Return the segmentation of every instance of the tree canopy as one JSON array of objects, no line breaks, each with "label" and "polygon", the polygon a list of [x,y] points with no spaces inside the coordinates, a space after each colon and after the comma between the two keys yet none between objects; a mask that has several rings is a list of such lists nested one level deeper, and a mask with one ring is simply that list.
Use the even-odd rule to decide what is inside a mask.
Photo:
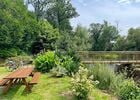
[{"label": "tree canopy", "polygon": [[58,28],[58,29],[63,31],[67,30],[71,30],[72,28],[70,24],[70,19],[74,17],[77,17],[78,15],[78,13],[77,13],[75,8],[74,8],[70,2],[70,0],[28,0],[33,6],[34,7],[37,18],[37,19],[42,18],[47,19],[50,24],[54,26],[54,28]]},{"label": "tree canopy", "polygon": [[90,34],[90,38],[92,46],[91,50],[100,51],[104,51],[108,50],[106,51],[110,50],[108,51],[112,50],[113,44],[113,42],[115,42],[118,36],[118,29],[114,26],[109,24],[108,22],[104,21],[104,23],[102,24],[98,23],[94,23],[90,25],[90,30],[89,28]]},{"label": "tree canopy", "polygon": [[[97,23],[91,22],[91,25],[89,27],[85,27],[80,24],[78,25],[74,28],[72,27],[70,21],[71,19],[79,16],[77,10],[76,12],[76,8],[72,5],[71,0],[13,0],[15,1],[9,0],[0,0],[0,57],[4,57],[15,56],[24,53],[32,54],[36,54],[42,51],[43,50],[54,50],[58,49],[66,51],[68,50],[79,51],[83,50],[104,51],[109,51],[113,50],[117,51],[126,50],[140,50],[140,28],[130,28],[128,31],[128,35],[122,37],[119,33],[118,27],[109,23],[109,22],[105,21],[102,23]],[[30,4],[34,7],[34,11],[30,11],[28,8],[29,3]]]}]

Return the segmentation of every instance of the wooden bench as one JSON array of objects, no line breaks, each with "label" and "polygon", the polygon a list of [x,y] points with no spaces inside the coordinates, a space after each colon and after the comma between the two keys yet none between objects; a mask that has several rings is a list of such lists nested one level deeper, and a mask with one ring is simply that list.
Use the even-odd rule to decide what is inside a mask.
[{"label": "wooden bench", "polygon": [[10,79],[3,79],[1,80],[0,81],[0,86],[2,86],[6,85],[9,80]]},{"label": "wooden bench", "polygon": [[40,76],[41,75],[40,72],[38,72],[34,73],[34,74],[31,81],[28,83],[31,85],[37,84]]},{"label": "wooden bench", "polygon": [[20,68],[13,72],[12,72],[1,80],[0,82],[0,86],[5,86],[3,90],[3,94],[6,94],[11,87],[18,83],[23,83],[24,86],[25,84],[27,91],[30,91],[31,89],[27,81],[26,80],[32,73],[34,69],[33,67],[28,67],[30,68]]}]

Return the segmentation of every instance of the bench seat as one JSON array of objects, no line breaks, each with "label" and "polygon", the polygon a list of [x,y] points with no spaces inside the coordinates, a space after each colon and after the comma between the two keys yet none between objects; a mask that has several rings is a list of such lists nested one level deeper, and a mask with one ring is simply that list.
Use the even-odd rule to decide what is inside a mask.
[{"label": "bench seat", "polygon": [[4,79],[0,80],[0,86],[2,86],[6,85],[6,83],[10,80],[8,79]]},{"label": "bench seat", "polygon": [[40,76],[41,75],[40,72],[38,72],[34,73],[34,74],[31,81],[29,83],[30,85],[37,84]]}]

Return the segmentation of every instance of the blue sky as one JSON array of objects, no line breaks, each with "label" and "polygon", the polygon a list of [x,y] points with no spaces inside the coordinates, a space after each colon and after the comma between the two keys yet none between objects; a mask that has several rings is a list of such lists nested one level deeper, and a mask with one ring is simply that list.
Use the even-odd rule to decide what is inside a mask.
[{"label": "blue sky", "polygon": [[71,0],[71,1],[73,5],[76,9],[80,16],[71,20],[71,22],[74,27],[78,24],[83,24],[81,25],[88,27],[92,22],[97,23],[97,22],[101,23],[105,20],[110,22],[111,24],[116,25],[116,23],[118,23],[120,32],[122,35],[126,35],[127,34],[127,30],[131,27],[139,27],[140,25],[140,0]]}]

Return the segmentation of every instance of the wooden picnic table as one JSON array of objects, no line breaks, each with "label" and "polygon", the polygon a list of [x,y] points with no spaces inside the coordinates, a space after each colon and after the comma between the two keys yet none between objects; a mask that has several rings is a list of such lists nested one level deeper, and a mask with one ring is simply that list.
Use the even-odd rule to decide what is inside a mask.
[{"label": "wooden picnic table", "polygon": [[30,74],[31,76],[34,69],[33,67],[28,67],[30,68],[21,68],[13,72],[4,78],[4,79],[8,79],[9,81],[7,85],[3,91],[4,94],[8,93],[7,92],[14,83],[16,83],[16,81],[20,80],[26,87],[26,88],[29,92],[31,90],[29,85],[27,81],[26,82],[26,78],[30,76]]}]

